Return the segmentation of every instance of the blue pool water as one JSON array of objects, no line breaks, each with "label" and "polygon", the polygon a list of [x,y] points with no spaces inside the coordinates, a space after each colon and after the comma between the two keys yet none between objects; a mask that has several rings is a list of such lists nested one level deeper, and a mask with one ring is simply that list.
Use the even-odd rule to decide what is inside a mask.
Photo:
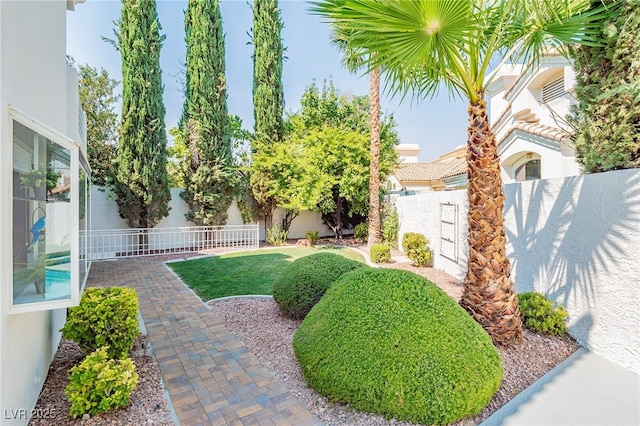
[{"label": "blue pool water", "polygon": [[45,270],[45,300],[64,299],[69,298],[71,293],[71,282],[70,261],[70,257],[66,257],[62,258],[55,258],[53,263],[48,261],[49,266],[47,266]]}]

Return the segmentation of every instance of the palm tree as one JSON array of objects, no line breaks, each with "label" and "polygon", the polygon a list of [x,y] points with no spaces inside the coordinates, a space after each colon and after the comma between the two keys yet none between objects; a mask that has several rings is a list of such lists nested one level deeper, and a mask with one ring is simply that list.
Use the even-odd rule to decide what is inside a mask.
[{"label": "palm tree", "polygon": [[486,330],[496,344],[507,346],[518,344],[522,339],[522,327],[514,285],[510,277],[510,264],[505,253],[505,235],[503,227],[503,212],[504,198],[496,142],[488,121],[484,93],[491,81],[490,66],[499,66],[509,59],[535,63],[546,47],[562,48],[571,44],[597,45],[600,26],[615,4],[606,9],[590,8],[591,0],[327,0],[312,2],[312,12],[329,19],[330,24],[351,32],[349,39],[350,47],[376,53],[367,57],[369,70],[382,67],[392,93],[411,94],[417,97],[433,96],[441,83],[452,93],[467,98],[469,120],[467,150],[469,210],[468,214],[469,246],[468,267],[461,304]]},{"label": "palm tree", "polygon": [[[369,96],[370,110],[370,149],[368,229],[368,247],[381,242],[380,192],[380,114],[381,110],[380,101],[380,70],[377,66],[369,72],[370,82],[370,92]],[[353,48],[349,45],[350,31],[343,31],[339,26],[333,26],[332,41],[343,53],[342,62],[350,72],[355,72],[365,64],[365,57],[361,49]]]}]

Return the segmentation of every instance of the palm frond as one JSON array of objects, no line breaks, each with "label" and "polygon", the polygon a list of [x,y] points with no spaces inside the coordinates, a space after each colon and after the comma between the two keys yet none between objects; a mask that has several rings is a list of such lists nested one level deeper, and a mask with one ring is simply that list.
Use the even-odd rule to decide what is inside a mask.
[{"label": "palm frond", "polygon": [[461,93],[473,101],[486,86],[488,70],[492,61],[503,63],[508,60],[535,61],[550,46],[560,47],[570,44],[597,45],[601,43],[599,28],[621,0],[616,0],[607,7],[591,7],[591,0],[341,0],[311,1],[311,12],[322,17],[348,34],[349,48],[363,54],[364,60],[362,66],[369,69],[380,67],[385,75],[387,92],[406,96],[408,92],[419,98],[432,96],[442,83],[453,93]]}]

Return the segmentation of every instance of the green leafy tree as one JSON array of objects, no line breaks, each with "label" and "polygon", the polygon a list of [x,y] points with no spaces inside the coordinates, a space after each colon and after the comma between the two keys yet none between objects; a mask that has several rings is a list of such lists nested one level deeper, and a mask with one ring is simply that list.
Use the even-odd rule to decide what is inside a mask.
[{"label": "green leafy tree", "polygon": [[166,165],[166,136],[164,120],[165,110],[162,97],[163,89],[159,59],[164,36],[160,34],[161,28],[158,18],[155,0],[124,0],[116,34],[122,61],[122,121],[116,163],[116,174],[112,184],[121,217],[125,219],[130,227],[146,228],[155,226],[162,218],[168,215],[170,195],[167,178]]},{"label": "green leafy tree", "polygon": [[[281,37],[282,24],[281,15],[277,0],[255,0],[253,6],[253,18],[252,41],[254,46],[253,63],[253,85],[254,127],[255,138],[253,142],[252,151],[257,154],[269,152],[271,144],[282,143],[284,136],[284,92],[282,80],[282,70],[284,55],[284,49]],[[250,183],[259,214],[264,217],[267,229],[272,227],[273,212],[277,203],[275,199],[267,194],[271,192],[271,184],[276,177],[269,175],[267,168],[253,167],[251,171]]]},{"label": "green leafy tree", "polygon": [[185,100],[180,127],[187,153],[183,175],[184,190],[180,196],[189,204],[190,210],[186,215],[187,219],[199,225],[225,225],[228,215],[227,211],[235,196],[236,184],[236,175],[232,168],[232,152],[227,103],[224,38],[220,9],[218,0],[208,1],[190,0],[185,14],[186,50],[186,63]]},{"label": "green leafy tree", "polygon": [[[77,66],[79,78],[79,95],[81,106],[87,117],[86,127],[87,131],[87,149],[88,159],[92,172],[92,181],[95,185],[106,186],[108,178],[113,174],[113,163],[116,157],[118,124],[118,116],[114,109],[114,105],[121,96],[113,93],[120,81],[111,78],[104,68],[97,69],[86,64]],[[76,65],[71,61],[72,65]]]},{"label": "green leafy tree", "polygon": [[[305,161],[303,147],[299,145],[294,146],[291,141],[285,143],[277,143],[266,146],[252,155],[251,172],[251,183],[254,190],[254,195],[259,208],[271,204],[273,209],[280,207],[285,210],[281,225],[277,225],[278,229],[287,233],[293,220],[297,217],[301,210],[312,210],[313,206],[305,204],[301,191],[307,190],[300,185],[304,174],[308,172],[305,168]],[[262,185],[260,191],[255,190],[257,182]],[[263,211],[262,216],[268,213]],[[255,178],[260,177],[260,181]]]},{"label": "green leafy tree", "polygon": [[504,198],[495,138],[488,121],[484,93],[491,81],[488,77],[490,65],[498,66],[509,59],[519,59],[524,62],[535,61],[546,46],[562,47],[568,44],[599,44],[599,24],[611,11],[590,10],[590,0],[574,0],[559,2],[531,0],[465,1],[436,0],[396,1],[382,2],[378,0],[328,0],[313,2],[313,12],[329,19],[334,26],[349,32],[349,47],[369,52],[368,69],[381,68],[392,92],[423,97],[434,96],[441,84],[452,92],[469,100],[469,122],[467,150],[469,214],[469,246],[468,267],[461,304],[487,331],[495,343],[503,345],[518,344],[522,339],[522,327],[514,285],[510,277],[510,264],[506,256],[503,217]]},{"label": "green leafy tree", "polygon": [[[290,134],[284,149],[294,152],[287,157],[303,164],[296,169],[302,171],[301,178],[279,184],[292,192],[283,203],[282,199],[278,200],[280,204],[287,204],[290,210],[314,210],[322,213],[324,222],[340,237],[343,228],[360,223],[369,210],[370,134],[370,105],[368,96],[342,96],[331,82],[325,82],[320,90],[314,81],[307,89],[301,99],[301,110],[290,117],[288,123]],[[390,172],[398,161],[394,149],[398,142],[393,116],[387,116],[381,120],[381,149],[379,173],[383,176]],[[285,175],[280,168],[277,175]],[[286,176],[297,176],[294,172]]]},{"label": "green leafy tree", "polygon": [[188,155],[188,150],[182,133],[178,127],[169,128],[169,133],[173,138],[173,143],[167,147],[168,160],[167,165],[168,181],[170,188],[184,188],[184,169],[186,168]]},{"label": "green leafy tree", "polygon": [[606,43],[602,46],[583,46],[575,51],[576,93],[579,103],[570,119],[576,129],[575,144],[578,158],[585,172],[590,173],[619,169],[636,168],[640,167],[640,37],[640,3],[636,0],[624,0],[620,9],[602,28],[602,38]]}]

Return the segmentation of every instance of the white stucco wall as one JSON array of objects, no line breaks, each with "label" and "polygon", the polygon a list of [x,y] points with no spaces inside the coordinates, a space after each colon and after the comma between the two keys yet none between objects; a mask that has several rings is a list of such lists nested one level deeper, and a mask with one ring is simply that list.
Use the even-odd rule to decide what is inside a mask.
[{"label": "white stucco wall", "polygon": [[640,170],[625,170],[570,178],[535,181],[518,184],[506,185],[505,224],[508,243],[508,255],[512,263],[513,277],[519,292],[538,291],[566,306],[570,315],[568,322],[571,334],[585,347],[640,374],[640,262],[637,257],[640,252]]},{"label": "white stucco wall", "polygon": [[[505,228],[507,239],[507,254],[512,264],[512,275],[518,292],[539,291],[567,308],[569,332],[586,348],[640,375],[640,260],[640,169],[565,178],[533,181],[505,185]],[[440,192],[398,198],[396,203],[400,220],[400,234],[411,231],[424,233],[431,242],[434,253],[434,266],[462,279],[466,270],[467,244],[459,243],[462,251],[458,264],[440,258],[438,242],[440,235],[439,213],[436,206],[447,200],[460,206],[458,213],[460,221],[458,240],[466,237],[466,205],[464,191]]]},{"label": "white stucco wall", "polygon": [[[91,195],[91,220],[93,230],[120,229],[128,229],[126,222],[119,216],[116,202],[103,187],[92,186]],[[303,211],[293,221],[288,235],[290,239],[306,238],[306,231],[318,231],[321,237],[332,236],[333,232],[322,222],[321,214],[315,212]],[[188,211],[188,206],[179,195],[182,189],[178,188],[171,188],[170,214],[155,227],[161,228],[168,227],[176,227],[195,226],[195,224],[186,220],[185,215]],[[243,225],[242,216],[234,200],[228,211],[227,225]],[[265,237],[264,224],[259,222],[259,238],[264,241]],[[282,211],[278,210],[274,216],[274,223],[279,223],[282,217]]]},{"label": "white stucco wall", "polygon": [[[0,193],[2,206],[11,205],[12,183],[12,137],[10,133],[7,108],[11,106],[63,134],[67,134],[68,126],[67,106],[68,80],[66,61],[66,3],[45,1],[37,2],[1,1],[0,6],[0,108],[2,112],[0,120]],[[12,277],[11,255],[0,256],[0,374],[0,424],[7,425],[28,423],[22,415],[12,416],[10,410],[25,410],[28,414],[35,404],[59,341],[58,329],[63,325],[66,310],[60,310],[8,315]],[[0,211],[0,244],[9,254],[12,246],[12,222],[11,209],[3,207]]]},{"label": "white stucco wall", "polygon": [[[398,246],[401,250],[402,236],[408,232],[416,232],[424,234],[427,238],[433,254],[433,267],[445,271],[459,279],[465,278],[468,248],[467,241],[468,232],[466,214],[468,209],[467,190],[456,191],[437,191],[398,197],[395,202],[399,217]],[[457,212],[455,219],[456,233],[444,235],[445,238],[455,240],[454,247],[441,247],[448,242],[443,242],[441,238],[441,203],[449,203],[454,205]],[[440,255],[444,252],[447,256]]]}]

